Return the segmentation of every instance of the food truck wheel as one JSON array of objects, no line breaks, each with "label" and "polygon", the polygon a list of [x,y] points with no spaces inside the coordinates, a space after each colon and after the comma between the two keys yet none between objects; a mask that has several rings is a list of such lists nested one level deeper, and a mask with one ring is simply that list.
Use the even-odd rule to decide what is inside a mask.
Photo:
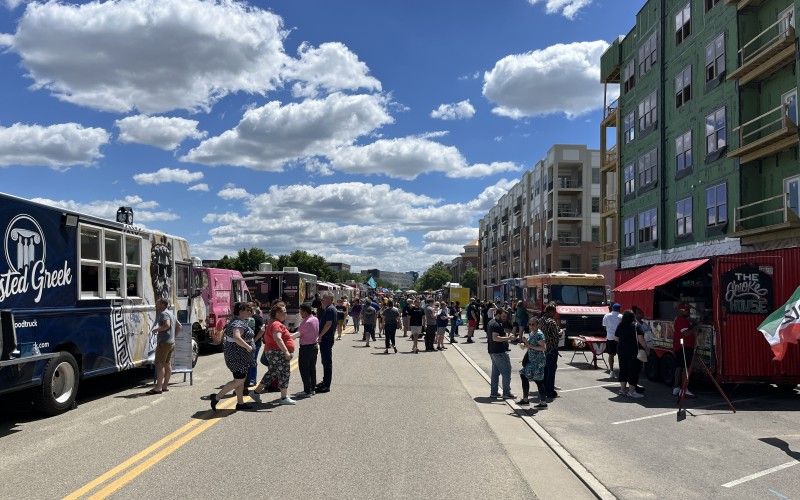
[{"label": "food truck wheel", "polygon": [[675,374],[676,364],[675,358],[672,353],[665,353],[661,358],[661,381],[665,384],[672,386],[674,379]]},{"label": "food truck wheel", "polygon": [[645,366],[645,371],[647,379],[651,381],[656,382],[661,380],[661,373],[660,360],[655,352],[651,352],[648,358],[648,360]]},{"label": "food truck wheel", "polygon": [[200,347],[197,338],[195,334],[192,334],[192,369],[196,366],[198,360]]},{"label": "food truck wheel", "polygon": [[39,411],[49,415],[55,415],[64,412],[74,407],[79,381],[79,373],[77,364],[74,357],[66,352],[61,352],[58,356],[50,360],[44,370],[42,380],[42,385],[35,401],[35,405]]}]

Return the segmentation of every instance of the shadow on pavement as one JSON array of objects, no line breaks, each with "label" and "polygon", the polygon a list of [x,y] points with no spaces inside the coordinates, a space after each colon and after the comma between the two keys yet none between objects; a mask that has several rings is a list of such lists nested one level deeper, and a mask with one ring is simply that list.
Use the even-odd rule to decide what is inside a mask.
[{"label": "shadow on pavement", "polygon": [[758,440],[775,447],[779,449],[792,459],[800,461],[800,452],[794,451],[792,450],[787,442],[780,439],[776,437],[770,437],[766,438],[760,438]]},{"label": "shadow on pavement", "polygon": [[504,400],[497,398],[495,398],[479,396],[472,399],[477,403],[482,404],[493,404],[498,403],[503,404]]}]

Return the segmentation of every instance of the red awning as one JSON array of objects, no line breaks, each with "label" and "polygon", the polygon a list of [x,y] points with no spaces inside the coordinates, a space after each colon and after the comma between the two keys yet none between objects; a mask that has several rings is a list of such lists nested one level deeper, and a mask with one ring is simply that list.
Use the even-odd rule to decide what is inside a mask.
[{"label": "red awning", "polygon": [[620,285],[614,289],[615,301],[619,303],[626,309],[636,305],[644,311],[645,317],[653,318],[654,294],[655,288],[666,284],[693,271],[709,261],[709,259],[699,259],[690,261],[658,265],[653,266]]}]

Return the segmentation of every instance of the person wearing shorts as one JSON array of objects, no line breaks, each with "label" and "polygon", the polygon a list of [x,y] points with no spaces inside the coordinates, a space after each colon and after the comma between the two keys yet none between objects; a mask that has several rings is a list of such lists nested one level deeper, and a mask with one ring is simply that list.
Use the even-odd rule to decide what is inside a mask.
[{"label": "person wearing shorts", "polygon": [[418,353],[418,341],[422,333],[422,323],[424,315],[424,311],[420,307],[420,303],[419,299],[415,299],[413,303],[409,308],[409,326],[413,343],[412,350],[413,353]]},{"label": "person wearing shorts", "polygon": [[156,384],[147,394],[158,394],[169,390],[168,386],[171,373],[171,360],[174,349],[176,331],[176,322],[174,316],[168,309],[168,301],[164,299],[159,299],[156,303],[156,323],[152,331],[157,334],[157,345],[155,353],[155,358]]}]

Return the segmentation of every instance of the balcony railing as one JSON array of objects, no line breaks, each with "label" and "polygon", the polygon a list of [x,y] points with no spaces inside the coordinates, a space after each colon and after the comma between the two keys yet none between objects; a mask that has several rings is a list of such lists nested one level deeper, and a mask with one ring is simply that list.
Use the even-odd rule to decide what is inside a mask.
[{"label": "balcony railing", "polygon": [[521,228],[519,227],[515,227],[512,232],[515,236],[520,234]]},{"label": "balcony railing", "polygon": [[582,184],[580,180],[576,180],[570,177],[559,177],[558,181],[558,185],[560,189],[577,189],[581,188]]},{"label": "balcony railing", "polygon": [[562,218],[577,217],[581,217],[581,210],[576,207],[559,205],[558,210],[558,217]]},{"label": "balcony railing", "polygon": [[794,208],[791,207],[789,194],[785,193],[737,207],[734,212],[734,233],[738,236],[752,235],[771,232],[781,229],[800,227],[800,218]]},{"label": "balcony railing", "polygon": [[610,149],[606,151],[605,156],[603,168],[607,168],[612,167],[617,165],[618,161],[618,150],[616,145]]},{"label": "balcony railing", "polygon": [[604,261],[615,260],[618,256],[618,243],[614,242],[602,244],[601,251],[601,260]]},{"label": "balcony railing", "polygon": [[617,98],[606,106],[604,114],[604,120],[617,112],[619,108],[619,98]]},{"label": "balcony railing", "polygon": [[757,117],[742,124],[734,130],[739,136],[739,147],[727,155],[731,157],[739,157],[742,164],[771,155],[794,146],[800,142],[797,131],[797,125],[791,115],[792,111],[796,113],[796,102],[791,105],[784,103],[769,111]]},{"label": "balcony railing", "polygon": [[738,79],[740,84],[745,84],[760,77],[770,75],[785,65],[792,62],[796,51],[795,42],[795,30],[792,24],[793,17],[792,13],[787,13],[740,48],[738,52],[739,67],[729,75],[727,79]]},{"label": "balcony railing", "polygon": [[602,210],[603,208],[603,213],[607,213],[614,212],[617,210],[617,200],[615,199],[611,199],[605,198],[607,199],[603,199]]},{"label": "balcony railing", "polygon": [[514,258],[519,258],[520,256],[520,250],[517,250],[512,253],[512,254]]},{"label": "balcony railing", "polygon": [[565,247],[575,247],[580,246],[581,240],[580,236],[569,235],[571,236],[559,236],[558,241],[559,245]]}]

